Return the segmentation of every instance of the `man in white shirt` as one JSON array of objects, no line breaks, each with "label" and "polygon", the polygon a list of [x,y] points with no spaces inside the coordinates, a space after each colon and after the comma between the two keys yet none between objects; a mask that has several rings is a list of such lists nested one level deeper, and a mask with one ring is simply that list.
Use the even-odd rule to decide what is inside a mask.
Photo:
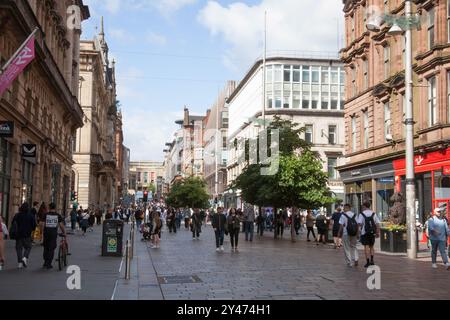
[{"label": "man in white shirt", "polygon": [[358,266],[358,261],[357,240],[359,229],[355,214],[351,210],[351,204],[344,204],[344,211],[340,218],[339,222],[340,228],[338,233],[338,237],[342,239],[344,250],[345,258],[346,262],[349,267]]},{"label": "man in white shirt", "polygon": [[363,212],[358,216],[357,220],[360,227],[361,232],[361,236],[360,240],[365,249],[365,253],[367,264],[363,267],[367,268],[371,265],[375,265],[374,260],[374,250],[375,238],[379,238],[380,234],[380,220],[377,214],[370,210],[371,203],[368,201],[364,201],[362,206]]}]

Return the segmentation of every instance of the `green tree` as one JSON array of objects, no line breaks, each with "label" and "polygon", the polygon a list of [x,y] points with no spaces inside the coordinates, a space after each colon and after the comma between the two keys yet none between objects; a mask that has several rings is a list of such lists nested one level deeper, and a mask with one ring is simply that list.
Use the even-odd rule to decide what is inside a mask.
[{"label": "green tree", "polygon": [[194,208],[207,208],[209,205],[209,196],[206,189],[206,183],[201,178],[191,177],[186,179],[176,182],[172,187],[166,199],[166,203],[170,206],[177,208],[187,207]]}]

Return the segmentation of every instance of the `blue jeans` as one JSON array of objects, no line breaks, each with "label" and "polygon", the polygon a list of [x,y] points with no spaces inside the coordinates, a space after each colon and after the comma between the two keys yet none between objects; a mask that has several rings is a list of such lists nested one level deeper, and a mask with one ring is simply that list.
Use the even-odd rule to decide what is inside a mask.
[{"label": "blue jeans", "polygon": [[244,221],[245,238],[247,242],[249,239],[249,234],[250,236],[250,241],[254,240],[253,239],[254,227],[254,222],[252,222],[246,221],[245,223]]},{"label": "blue jeans", "polygon": [[223,245],[224,239],[224,230],[217,230],[219,229],[215,230],[216,247],[218,248]]},{"label": "blue jeans", "polygon": [[431,239],[432,253],[432,263],[435,264],[437,259],[437,251],[439,250],[443,261],[446,265],[448,262],[448,258],[446,250],[446,241],[432,240]]}]

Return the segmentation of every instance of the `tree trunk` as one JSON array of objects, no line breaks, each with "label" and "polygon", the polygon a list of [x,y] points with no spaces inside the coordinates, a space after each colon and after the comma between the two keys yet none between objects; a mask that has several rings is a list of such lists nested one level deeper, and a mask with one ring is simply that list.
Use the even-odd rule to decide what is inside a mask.
[{"label": "tree trunk", "polygon": [[296,241],[296,236],[294,220],[294,214],[298,213],[297,212],[297,208],[292,208],[291,217],[291,240],[294,244]]}]

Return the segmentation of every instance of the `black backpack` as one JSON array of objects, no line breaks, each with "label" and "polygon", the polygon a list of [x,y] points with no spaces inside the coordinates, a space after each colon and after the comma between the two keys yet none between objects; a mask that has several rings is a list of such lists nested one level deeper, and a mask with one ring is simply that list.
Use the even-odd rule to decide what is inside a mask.
[{"label": "black backpack", "polygon": [[364,223],[365,229],[365,234],[375,235],[376,233],[376,228],[374,218],[375,213],[373,212],[371,216],[369,217],[368,217],[363,214],[365,219],[365,225]]},{"label": "black backpack", "polygon": [[346,225],[347,232],[349,236],[356,236],[358,231],[358,224],[356,220],[356,215],[352,215],[354,216],[350,218],[347,214],[343,213],[343,214],[347,219],[347,227]]}]

